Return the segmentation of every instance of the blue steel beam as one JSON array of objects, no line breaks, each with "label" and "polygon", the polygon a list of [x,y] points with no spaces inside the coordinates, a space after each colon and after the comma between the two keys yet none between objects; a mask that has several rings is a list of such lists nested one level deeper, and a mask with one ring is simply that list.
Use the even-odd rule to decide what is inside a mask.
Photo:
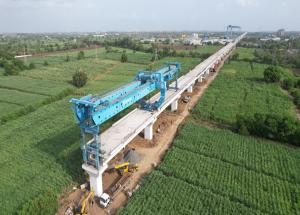
[{"label": "blue steel beam", "polygon": [[[159,108],[164,101],[167,88],[167,83],[175,78],[176,78],[176,88],[177,86],[177,80],[180,69],[180,63],[172,62],[167,64],[162,68],[156,71],[142,71],[138,73],[134,81],[122,87],[102,96],[90,94],[79,99],[74,99],[69,100],[74,104],[72,108],[78,125],[81,129],[82,137],[82,141],[81,148],[84,162],[97,168],[101,165],[101,152],[99,136],[100,130],[100,125],[127,108],[136,102],[140,102],[142,108],[151,111]],[[146,96],[155,91],[156,90],[160,90],[160,99],[152,103],[148,103],[143,100]],[[93,136],[92,140],[87,141],[87,134],[92,134]]]}]

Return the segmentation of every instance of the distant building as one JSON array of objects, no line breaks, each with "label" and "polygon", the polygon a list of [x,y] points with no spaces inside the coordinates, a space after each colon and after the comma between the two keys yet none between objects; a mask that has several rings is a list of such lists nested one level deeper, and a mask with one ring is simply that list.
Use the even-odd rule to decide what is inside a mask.
[{"label": "distant building", "polygon": [[144,43],[153,43],[157,40],[154,38],[149,38],[151,39],[148,38],[144,38],[146,39],[142,39],[141,42]]},{"label": "distant building", "polygon": [[268,37],[266,38],[262,38],[259,40],[264,41],[279,41],[282,39],[279,37]]},{"label": "distant building", "polygon": [[277,32],[277,36],[280,37],[286,36],[285,35],[285,29],[279,29]]},{"label": "distant building", "polygon": [[100,38],[102,38],[106,36],[108,34],[104,33],[106,34],[97,34],[93,35],[93,37]]},{"label": "distant building", "polygon": [[195,32],[192,36],[188,37],[184,40],[184,44],[189,45],[202,45],[202,43],[201,39],[200,39],[198,34],[196,33]]}]

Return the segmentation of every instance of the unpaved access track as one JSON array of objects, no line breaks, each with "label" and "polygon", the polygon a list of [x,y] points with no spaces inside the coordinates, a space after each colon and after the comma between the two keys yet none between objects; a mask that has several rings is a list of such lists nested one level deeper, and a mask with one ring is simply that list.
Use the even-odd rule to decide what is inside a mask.
[{"label": "unpaved access track", "polygon": [[[153,131],[154,136],[152,141],[148,141],[138,135],[128,146],[135,149],[142,159],[138,164],[139,168],[137,172],[133,173],[131,177],[126,184],[126,187],[130,190],[134,189],[142,178],[150,172],[157,165],[158,165],[170,147],[177,133],[179,126],[184,122],[185,118],[189,115],[189,111],[196,105],[199,99],[204,93],[207,88],[217,75],[219,71],[219,69],[214,73],[210,73],[201,84],[200,81],[193,86],[193,93],[185,92],[179,102],[177,112],[172,112],[167,110],[162,113],[154,124]],[[119,192],[115,197],[109,206],[105,209],[100,208],[98,201],[97,201],[89,207],[89,215],[99,215],[114,214],[127,203],[128,199],[124,192]],[[79,188],[69,194],[67,197],[61,200],[61,206],[57,214],[60,215],[64,215],[67,207],[72,204],[74,205],[78,204],[83,193]],[[104,189],[109,187],[110,183],[117,177],[114,175],[105,174],[103,179]],[[185,96],[189,96],[191,97],[188,103],[184,103],[181,99]],[[220,68],[224,65],[221,63],[219,67]]]}]

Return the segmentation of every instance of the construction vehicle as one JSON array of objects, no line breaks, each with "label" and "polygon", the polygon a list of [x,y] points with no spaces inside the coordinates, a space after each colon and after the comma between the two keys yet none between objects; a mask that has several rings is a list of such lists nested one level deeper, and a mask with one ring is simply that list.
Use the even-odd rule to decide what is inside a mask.
[{"label": "construction vehicle", "polygon": [[79,207],[75,210],[75,215],[88,215],[88,209],[89,203],[94,201],[94,192],[92,191],[88,193],[81,202]]},{"label": "construction vehicle", "polygon": [[189,96],[184,96],[182,100],[184,103],[188,103],[190,101],[191,97]]},{"label": "construction vehicle", "polygon": [[110,197],[107,193],[103,193],[100,197],[100,206],[104,208],[106,208],[110,202],[111,201]]},{"label": "construction vehicle", "polygon": [[114,170],[115,169],[121,174],[119,175],[123,175],[125,173],[130,172],[132,173],[137,171],[138,169],[138,165],[136,164],[131,164],[128,162],[123,162],[125,163],[121,163],[114,166]]}]

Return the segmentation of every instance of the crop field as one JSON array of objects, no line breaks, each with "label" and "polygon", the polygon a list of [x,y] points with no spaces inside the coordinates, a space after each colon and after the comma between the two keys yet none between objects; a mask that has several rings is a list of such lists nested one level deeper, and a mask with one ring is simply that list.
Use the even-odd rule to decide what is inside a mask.
[{"label": "crop field", "polygon": [[111,52],[107,53],[104,48],[100,50],[99,55],[100,58],[116,60],[118,61],[122,58],[121,57],[123,50],[126,50],[126,53],[128,58],[128,62],[131,63],[143,64],[147,64],[151,63],[152,54],[148,53],[138,52],[133,52],[132,50],[124,49],[119,49],[113,48],[114,52]]},{"label": "crop field", "polygon": [[11,90],[2,88],[0,88],[0,117],[17,110],[24,106],[33,104],[41,102],[48,97],[48,96],[37,94],[28,93],[15,90]]},{"label": "crop field", "polygon": [[75,71],[80,70],[81,70],[87,73],[89,79],[94,79],[97,74],[102,73],[103,73],[119,63],[119,62],[108,60],[101,60],[97,61],[94,59],[85,59],[87,60],[83,60],[65,63],[61,64],[57,64],[52,66],[39,68],[27,71],[22,72],[22,75],[27,77],[34,78],[50,80],[59,81],[65,81],[67,82],[71,80],[73,75]]},{"label": "crop field", "polygon": [[231,62],[230,64],[226,64],[222,69],[218,77],[211,85],[193,111],[196,118],[215,121],[228,124],[234,124],[236,120],[236,115],[242,113],[246,115],[252,115],[255,113],[276,113],[280,115],[286,115],[295,116],[294,106],[291,100],[281,89],[277,84],[268,84],[263,81],[263,72],[267,65],[259,64],[254,64],[252,72],[250,64],[246,62]]},{"label": "crop field", "polygon": [[[85,58],[91,59],[104,60],[104,59],[111,60],[120,61],[123,50],[126,50],[127,58],[128,56],[128,62],[130,63],[143,64],[148,64],[151,62],[152,54],[148,53],[138,52],[133,52],[133,50],[117,48],[113,47],[111,52],[106,52],[105,48],[101,48],[86,50],[84,50]],[[38,67],[43,67],[44,65],[44,61],[47,61],[49,65],[65,63],[67,55],[68,57],[69,55],[69,60],[72,61],[77,61],[77,56],[79,52],[77,51],[70,51],[72,52],[56,53],[50,55],[42,56],[37,56],[31,57],[27,59],[27,64],[31,63],[32,61]]]},{"label": "crop field", "polygon": [[286,214],[300,214],[300,183],[299,150],[248,137],[240,136],[229,131],[209,128],[188,122],[181,130],[172,147],[159,167],[144,179],[142,187],[134,196],[125,208],[121,210],[119,214],[172,214],[176,213],[183,214]]},{"label": "crop field", "polygon": [[0,146],[1,150],[0,155],[1,170],[0,181],[0,189],[1,213],[6,214],[13,214],[27,202],[36,197],[47,188],[57,192],[71,183],[72,179],[78,178],[80,168],[78,168],[81,162],[79,148],[78,148],[80,136],[78,129],[75,125],[70,106],[67,99],[43,107],[34,112],[2,125],[0,131]]},{"label": "crop field", "polygon": [[68,88],[72,88],[72,85],[67,83],[55,81],[47,80],[35,79],[27,77],[17,76],[0,76],[0,88],[4,88],[16,90],[24,92],[37,94],[46,95],[50,96],[55,95]]},{"label": "crop field", "polygon": [[14,104],[22,106],[42,101],[42,100],[47,98],[47,96],[36,94],[29,93],[25,93],[20,91],[15,90],[11,90],[0,88],[0,101],[12,104]]},{"label": "crop field", "polygon": [[[212,54],[219,50],[219,49],[223,47],[220,45],[205,45],[203,46],[202,46],[192,50],[192,51],[202,54]],[[188,51],[186,50],[186,52],[190,52]]]},{"label": "crop field", "polygon": [[239,55],[239,59],[242,60],[253,60],[255,58],[254,53],[255,49],[253,48],[246,48],[238,47],[235,52],[236,53],[240,54]]},{"label": "crop field", "polygon": [[153,69],[155,69],[159,68],[165,64],[167,62],[180,62],[181,64],[181,69],[180,74],[183,75],[190,71],[192,69],[201,62],[201,60],[197,58],[179,57],[167,57],[153,63],[152,65]]},{"label": "crop field", "polygon": [[20,105],[9,103],[0,101],[0,117],[1,117],[7,114],[12,112],[17,111],[21,108]]}]

